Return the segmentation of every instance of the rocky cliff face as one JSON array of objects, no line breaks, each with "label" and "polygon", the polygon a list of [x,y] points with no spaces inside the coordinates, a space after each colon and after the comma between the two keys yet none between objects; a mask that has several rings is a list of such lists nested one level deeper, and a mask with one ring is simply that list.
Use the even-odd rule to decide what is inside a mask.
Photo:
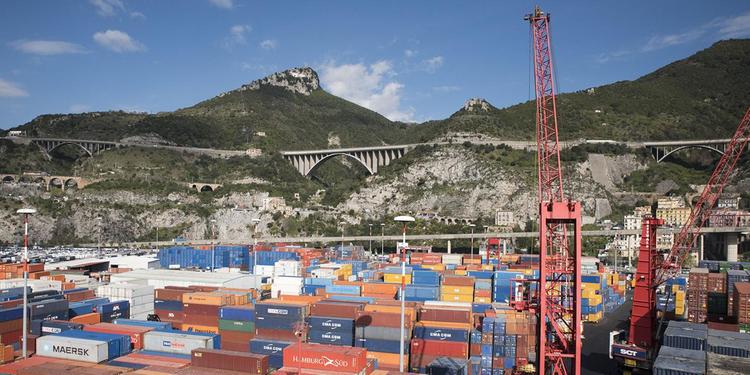
[{"label": "rocky cliff face", "polygon": [[[379,216],[384,209],[390,213],[414,212],[433,212],[442,216],[475,218],[479,216],[494,217],[497,210],[514,211],[519,226],[536,214],[536,188],[533,170],[521,170],[496,162],[483,159],[459,146],[440,146],[396,176],[374,176],[369,178],[367,186],[354,194],[337,208],[342,211],[369,212]],[[581,168],[570,168],[566,175],[567,182],[566,191],[575,191],[573,198],[582,201],[585,213],[592,218],[606,216],[609,212],[609,203],[604,188],[592,180],[589,168],[585,166]]]},{"label": "rocky cliff face", "polygon": [[469,98],[464,104],[462,110],[469,112],[489,112],[493,107],[489,102],[482,98]]},{"label": "rocky cliff face", "polygon": [[264,78],[253,81],[250,83],[242,86],[238,89],[220,94],[219,97],[222,97],[233,92],[238,92],[250,90],[258,90],[264,87],[279,87],[294,93],[304,95],[309,95],[314,91],[320,89],[320,83],[317,73],[311,68],[307,67],[291,68],[281,72],[274,73]]}]

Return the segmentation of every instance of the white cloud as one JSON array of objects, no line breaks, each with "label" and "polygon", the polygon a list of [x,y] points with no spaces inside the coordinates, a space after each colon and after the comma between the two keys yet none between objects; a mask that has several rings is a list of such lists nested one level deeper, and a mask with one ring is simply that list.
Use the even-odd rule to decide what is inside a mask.
[{"label": "white cloud", "polygon": [[445,86],[439,86],[433,87],[433,91],[444,93],[453,92],[461,90],[461,88],[457,86],[447,85],[443,85]]},{"label": "white cloud", "polygon": [[115,15],[119,11],[124,11],[125,9],[124,5],[121,0],[89,0],[90,3],[97,9],[97,13],[101,16],[111,16]]},{"label": "white cloud", "polygon": [[146,19],[146,17],[143,13],[136,11],[132,11],[134,12],[130,12],[130,17],[134,19],[142,19],[140,20]]},{"label": "white cloud", "polygon": [[404,86],[400,83],[391,79],[395,74],[389,61],[381,60],[368,66],[361,63],[336,65],[333,61],[323,65],[321,79],[323,85],[333,94],[344,98],[362,106],[377,112],[394,121],[412,121],[414,117],[414,110],[410,108],[406,109],[401,107],[402,90]]},{"label": "white cloud", "polygon": [[611,60],[634,54],[651,52],[670,47],[687,43],[709,35],[720,39],[750,37],[750,11],[734,17],[726,18],[717,18],[711,21],[698,26],[688,31],[663,35],[657,35],[653,36],[641,47],[630,50],[626,49],[613,52],[607,52],[599,54],[594,60],[598,63],[605,63]]},{"label": "white cloud", "polygon": [[69,107],[69,112],[72,113],[78,113],[89,112],[91,108],[87,105],[83,104],[74,104]]},{"label": "white cloud", "polygon": [[434,73],[436,70],[442,66],[444,62],[444,58],[441,56],[435,56],[422,62],[424,65],[426,71],[430,73]]},{"label": "white cloud", "polygon": [[237,45],[243,45],[247,43],[247,39],[246,35],[253,29],[248,25],[233,25],[229,31],[229,35],[225,38],[224,45],[225,48],[229,49]]},{"label": "white cloud", "polygon": [[80,45],[73,43],[62,41],[36,40],[18,40],[11,43],[14,48],[25,53],[39,55],[48,55],[69,54],[82,53],[86,52],[85,48]]},{"label": "white cloud", "polygon": [[697,28],[699,29],[692,30],[682,33],[671,34],[667,35],[655,36],[649,39],[649,41],[640,49],[644,52],[647,52],[661,49],[672,46],[686,43],[694,40],[704,35],[707,30],[704,28]]},{"label": "white cloud", "polygon": [[722,38],[737,38],[750,36],[750,11],[736,17],[726,19],[718,22],[719,33]]},{"label": "white cloud", "polygon": [[126,52],[134,52],[145,51],[145,47],[143,44],[132,38],[127,33],[117,30],[107,30],[103,32],[98,32],[93,35],[93,38],[98,44],[115,52],[121,53]]},{"label": "white cloud", "polygon": [[276,40],[266,39],[268,40],[264,40],[258,45],[262,48],[268,50],[274,49],[276,48],[278,44]]},{"label": "white cloud", "polygon": [[417,50],[407,49],[405,50],[404,51],[404,55],[408,58],[415,56],[418,52]]},{"label": "white cloud", "polygon": [[0,77],[0,97],[25,97],[29,96],[28,92],[23,89],[17,85],[11,82],[4,80]]},{"label": "white cloud", "polygon": [[209,0],[210,3],[215,6],[224,9],[231,9],[235,6],[233,0]]}]

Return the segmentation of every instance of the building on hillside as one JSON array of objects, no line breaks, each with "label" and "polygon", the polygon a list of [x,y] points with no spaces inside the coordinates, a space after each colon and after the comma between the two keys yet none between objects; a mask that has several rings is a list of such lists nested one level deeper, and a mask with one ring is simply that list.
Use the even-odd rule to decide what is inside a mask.
[{"label": "building on hillside", "polygon": [[640,217],[653,214],[652,213],[651,206],[645,205],[647,206],[639,206],[634,208],[634,212],[633,215]]},{"label": "building on hillside", "polygon": [[686,206],[684,200],[680,197],[675,197],[671,196],[669,197],[664,197],[658,198],[657,205],[657,209],[662,209],[683,208]]},{"label": "building on hillside", "polygon": [[502,227],[513,227],[515,224],[514,213],[511,211],[503,211],[497,210],[495,217],[495,225]]},{"label": "building on hillside", "polygon": [[750,226],[750,211],[731,209],[716,209],[711,211],[708,221],[708,226],[715,227],[741,227]]},{"label": "building on hillside", "polygon": [[725,209],[736,210],[739,208],[740,196],[733,196],[723,195],[717,200],[716,209]]},{"label": "building on hillside", "polygon": [[662,251],[670,251],[674,243],[674,233],[660,233],[662,234],[657,234],[656,243],[657,250]]},{"label": "building on hillside", "polygon": [[667,226],[678,227],[682,226],[687,222],[689,218],[691,213],[691,209],[686,207],[676,207],[672,208],[657,208],[656,213],[656,217],[664,220],[664,225]]}]

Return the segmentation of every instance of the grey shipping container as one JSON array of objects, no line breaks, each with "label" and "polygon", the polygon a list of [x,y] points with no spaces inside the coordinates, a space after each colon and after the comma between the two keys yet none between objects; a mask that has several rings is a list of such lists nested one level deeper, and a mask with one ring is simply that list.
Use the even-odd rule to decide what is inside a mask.
[{"label": "grey shipping container", "polygon": [[677,358],[669,356],[659,356],[655,361],[653,367],[653,375],[701,375],[706,374],[706,362],[704,361],[693,360],[685,358]]},{"label": "grey shipping container", "polygon": [[190,355],[193,349],[214,349],[213,337],[208,336],[190,335],[177,332],[155,331],[144,333],[144,349],[149,350],[164,352]]},{"label": "grey shipping container", "polygon": [[51,335],[36,338],[36,355],[41,356],[95,363],[99,363],[108,360],[108,343],[103,341],[81,339]]},{"label": "grey shipping container", "polygon": [[[356,327],[355,332],[355,337],[360,338],[383,340],[396,341],[400,339],[401,330],[398,328],[378,327],[372,326],[374,327]],[[411,333],[407,330],[405,333],[406,337],[411,337]]]},{"label": "grey shipping container", "polygon": [[740,358],[722,355],[714,353],[708,353],[707,368],[708,374],[715,375],[747,375],[750,370],[750,359],[746,358]]},{"label": "grey shipping container", "polygon": [[667,346],[678,348],[694,350],[706,350],[706,344],[707,330],[697,330],[687,327],[683,328],[673,327],[669,326],[665,331],[663,344]]},{"label": "grey shipping container", "polygon": [[679,321],[673,320],[668,322],[668,328],[680,328],[693,330],[698,331],[708,331],[708,328],[706,324],[701,324],[684,321]]},{"label": "grey shipping container", "polygon": [[[736,357],[750,358],[750,335],[744,334],[740,334],[748,336],[748,338],[739,338],[728,335],[723,337],[710,335],[707,340],[708,351],[714,353]],[[750,369],[748,369],[748,373],[750,373]]]},{"label": "grey shipping container", "polygon": [[662,346],[658,352],[658,356],[670,357],[685,358],[693,360],[706,361],[706,352],[697,350],[683,349],[666,346]]}]

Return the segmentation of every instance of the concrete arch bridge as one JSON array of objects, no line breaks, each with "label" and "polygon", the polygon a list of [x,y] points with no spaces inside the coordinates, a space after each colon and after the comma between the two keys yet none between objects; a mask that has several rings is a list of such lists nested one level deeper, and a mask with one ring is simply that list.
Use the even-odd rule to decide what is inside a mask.
[{"label": "concrete arch bridge", "polygon": [[40,184],[48,191],[52,188],[59,188],[63,191],[67,189],[81,189],[95,182],[100,181],[99,179],[92,179],[75,176],[64,176],[52,175],[23,173],[25,174],[0,174],[0,181],[4,184],[27,183]]}]

